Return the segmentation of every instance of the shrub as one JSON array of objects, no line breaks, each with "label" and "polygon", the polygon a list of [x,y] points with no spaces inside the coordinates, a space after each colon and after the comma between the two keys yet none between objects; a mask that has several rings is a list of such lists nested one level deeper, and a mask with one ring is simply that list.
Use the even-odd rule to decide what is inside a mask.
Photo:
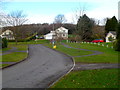
[{"label": "shrub", "polygon": [[116,51],[120,51],[120,39],[119,39],[115,41],[114,40],[113,46]]},{"label": "shrub", "polygon": [[111,36],[110,37],[109,35],[108,40],[112,42],[114,41],[114,38]]},{"label": "shrub", "polygon": [[8,42],[15,42],[15,40],[8,40]]},{"label": "shrub", "polygon": [[36,35],[38,33],[33,34],[32,36],[25,38],[25,41],[29,41],[33,39],[36,39]]},{"label": "shrub", "polygon": [[8,45],[7,40],[8,39],[4,38],[2,40],[2,48],[7,48]]},{"label": "shrub", "polygon": [[2,38],[0,36],[0,50],[2,47]]}]

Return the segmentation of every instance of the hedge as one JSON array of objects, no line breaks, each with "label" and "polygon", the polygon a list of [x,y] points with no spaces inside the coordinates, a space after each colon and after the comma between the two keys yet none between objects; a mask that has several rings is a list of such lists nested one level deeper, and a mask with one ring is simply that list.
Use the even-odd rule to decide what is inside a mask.
[{"label": "hedge", "polygon": [[8,42],[6,38],[2,38],[2,48],[7,48],[8,44]]}]

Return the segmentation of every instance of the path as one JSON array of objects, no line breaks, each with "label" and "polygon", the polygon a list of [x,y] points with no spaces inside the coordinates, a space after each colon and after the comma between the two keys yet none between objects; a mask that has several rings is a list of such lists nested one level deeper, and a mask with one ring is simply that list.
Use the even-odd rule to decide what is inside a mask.
[{"label": "path", "polygon": [[[17,50],[17,48],[16,47],[12,47],[11,49],[6,51],[2,51],[2,53],[0,53],[0,57],[2,55],[12,54],[10,53],[17,52],[27,52],[27,50]],[[15,64],[17,62],[0,62],[2,64]]]},{"label": "path", "polygon": [[16,47],[12,47],[11,49],[6,51],[2,51],[2,53],[0,53],[0,55],[4,55],[9,54],[13,52],[28,52],[26,50],[20,51],[22,50],[17,50],[17,48]]},{"label": "path", "polygon": [[56,80],[64,74],[68,72],[73,66],[73,62],[71,58],[65,55],[51,49],[41,45],[30,45],[29,48],[29,54],[28,58],[24,61],[11,67],[7,68],[2,70],[2,77],[3,75],[2,84],[3,88],[46,88]]},{"label": "path", "polygon": [[120,68],[120,64],[116,64],[115,62],[115,64],[105,63],[107,64],[103,63],[98,63],[100,64],[96,63],[86,64],[81,63],[83,64],[79,63],[77,63],[74,68],[73,71],[80,70],[87,70],[100,69],[107,69]]},{"label": "path", "polygon": [[[119,64],[117,63],[112,64],[108,63],[91,63],[87,64],[83,63],[76,63],[74,69],[72,70],[86,70],[99,69],[107,69],[116,68],[120,68],[120,62]],[[93,52],[93,54],[85,55],[75,56],[71,56],[74,57],[83,57],[96,55],[103,54],[103,52],[102,52],[91,50],[84,49],[71,47],[70,46],[63,43],[62,44],[63,46],[67,48],[70,48],[77,49],[85,51],[89,51]]]},{"label": "path", "polygon": [[71,57],[83,57],[95,55],[103,54],[103,52],[102,52],[91,50],[84,49],[71,47],[70,46],[63,43],[62,44],[63,46],[67,48],[71,48],[81,50],[86,51],[90,51],[94,53],[88,55],[84,55],[74,56]]}]

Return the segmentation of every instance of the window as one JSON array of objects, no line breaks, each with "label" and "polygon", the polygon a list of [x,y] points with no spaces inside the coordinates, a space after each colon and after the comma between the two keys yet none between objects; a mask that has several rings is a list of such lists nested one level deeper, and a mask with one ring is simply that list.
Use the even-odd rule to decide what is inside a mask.
[{"label": "window", "polygon": [[65,37],[67,35],[63,34],[62,36]]}]

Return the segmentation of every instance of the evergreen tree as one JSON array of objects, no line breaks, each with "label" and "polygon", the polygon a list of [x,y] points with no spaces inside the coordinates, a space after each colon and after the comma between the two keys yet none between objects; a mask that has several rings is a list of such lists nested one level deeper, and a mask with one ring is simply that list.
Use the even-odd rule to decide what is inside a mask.
[{"label": "evergreen tree", "polygon": [[118,23],[117,32],[117,40],[116,47],[116,51],[120,51],[120,22]]},{"label": "evergreen tree", "polygon": [[114,15],[111,19],[107,19],[107,21],[105,27],[106,33],[108,33],[110,31],[116,31],[116,29],[118,22],[115,16]]},{"label": "evergreen tree", "polygon": [[76,28],[76,33],[79,34],[83,41],[86,40],[90,40],[92,35],[92,28],[94,24],[94,21],[92,20],[87,16],[86,15],[85,13],[82,17],[80,17],[77,23],[77,28],[76,26],[77,30]]},{"label": "evergreen tree", "polygon": [[120,21],[117,26],[116,33],[117,31],[117,40],[120,36]]}]

